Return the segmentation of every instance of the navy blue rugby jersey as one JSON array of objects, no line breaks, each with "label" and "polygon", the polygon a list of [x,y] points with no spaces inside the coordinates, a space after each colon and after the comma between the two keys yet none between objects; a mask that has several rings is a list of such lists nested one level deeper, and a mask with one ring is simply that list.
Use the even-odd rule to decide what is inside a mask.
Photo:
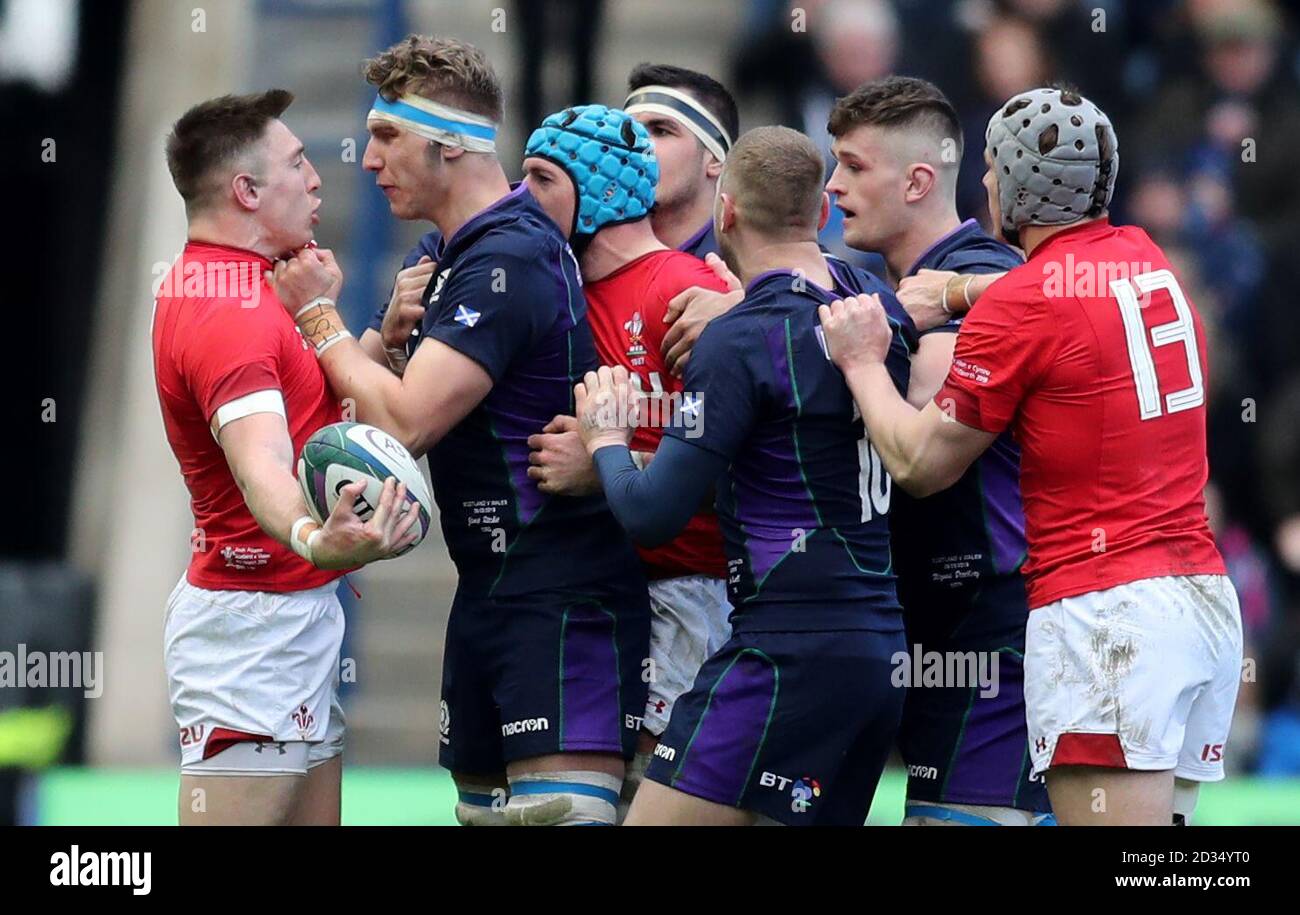
[{"label": "navy blue rugby jersey", "polygon": [[693,255],[703,260],[708,253],[719,253],[712,220],[679,246],[677,250]]},{"label": "navy blue rugby jersey", "polygon": [[[435,260],[442,241],[441,233],[435,229],[422,236],[404,258],[399,269],[405,269],[416,265],[423,255]],[[381,302],[371,317],[367,327],[377,332],[381,331],[383,319],[390,303],[386,300]],[[413,333],[418,337],[418,327]]]},{"label": "navy blue rugby jersey", "polygon": [[487,397],[427,454],[444,536],[459,574],[461,593],[481,597],[520,595],[546,590],[583,591],[607,585],[625,586],[641,577],[635,551],[601,495],[578,498],[543,495],[527,474],[529,450],[526,440],[558,414],[573,415],[573,386],[598,364],[577,262],[566,240],[525,187],[520,185],[435,247],[438,270],[425,293],[421,335],[410,342],[411,350],[425,337],[436,338],[482,365],[494,383]]},{"label": "navy blue rugby jersey", "polygon": [[731,461],[719,483],[716,502],[727,553],[729,586],[736,631],[787,631],[841,629],[901,630],[902,626],[890,553],[888,519],[893,485],[865,435],[862,420],[842,375],[827,355],[816,308],[851,293],[874,292],[881,296],[896,332],[886,364],[900,392],[907,390],[916,335],[914,325],[883,281],[829,258],[836,287],[829,291],[789,271],[770,271],[751,280],[742,303],[707,325],[685,369],[683,411],[696,413],[696,423],[677,422],[668,433]]},{"label": "navy blue rugby jersey", "polygon": [[[972,592],[995,576],[1018,574],[1026,556],[1025,524],[1019,486],[1020,451],[1008,430],[948,489],[921,500],[898,492],[891,518],[900,596],[907,608],[923,614],[936,602]],[[907,275],[913,275],[923,268],[964,273],[993,273],[1011,270],[1023,263],[1017,251],[985,233],[972,218],[936,242],[920,256]],[[957,333],[963,319],[959,316],[925,333]]]}]

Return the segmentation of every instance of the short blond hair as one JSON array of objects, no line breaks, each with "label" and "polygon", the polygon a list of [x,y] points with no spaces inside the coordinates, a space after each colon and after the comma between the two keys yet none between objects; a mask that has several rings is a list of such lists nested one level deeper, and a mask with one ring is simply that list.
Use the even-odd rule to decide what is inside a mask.
[{"label": "short blond hair", "polygon": [[469,43],[453,38],[440,38],[413,34],[365,62],[363,74],[367,82],[377,87],[379,94],[391,102],[405,94],[414,94],[501,122],[503,112],[503,94],[499,80],[483,52]]},{"label": "short blond hair", "polygon": [[740,221],[762,234],[777,237],[816,231],[820,220],[824,180],[824,162],[816,145],[804,134],[786,127],[768,126],[751,129],[743,134],[728,154],[722,175],[720,189],[735,199]]}]

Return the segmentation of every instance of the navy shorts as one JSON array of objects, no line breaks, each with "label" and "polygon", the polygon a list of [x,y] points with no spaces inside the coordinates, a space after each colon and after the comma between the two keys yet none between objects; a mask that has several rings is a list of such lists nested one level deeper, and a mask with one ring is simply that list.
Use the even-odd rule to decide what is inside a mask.
[{"label": "navy shorts", "polygon": [[994,657],[997,664],[997,690],[968,682],[964,685],[927,686],[913,678],[907,693],[898,745],[908,769],[907,800],[911,803],[943,803],[1011,807],[1036,812],[1051,811],[1043,782],[1032,781],[1024,700],[1024,646],[1028,611],[1023,577],[1015,574],[995,578],[982,585],[944,597],[931,597],[925,604],[905,607],[909,651],[923,654],[976,652],[989,675]]},{"label": "navy shorts", "polygon": [[649,653],[649,603],[644,587],[578,595],[554,592],[503,598],[471,598],[457,594],[449,617],[443,665],[439,763],[456,774],[487,775],[502,773],[507,763],[535,756],[569,752],[610,752],[631,759],[645,709],[647,686],[643,673]]},{"label": "navy shorts", "polygon": [[831,631],[823,632],[753,632],[736,634],[703,665],[691,690],[678,700],[645,777],[678,790],[721,804],[742,808],[790,825],[862,825],[895,738],[905,691],[891,684],[891,656],[905,650],[903,632]]}]

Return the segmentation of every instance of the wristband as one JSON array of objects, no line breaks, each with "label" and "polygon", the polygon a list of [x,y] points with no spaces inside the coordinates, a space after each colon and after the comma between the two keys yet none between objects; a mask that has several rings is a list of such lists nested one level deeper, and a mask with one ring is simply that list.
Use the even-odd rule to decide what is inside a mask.
[{"label": "wristband", "polygon": [[975,277],[973,274],[966,277],[966,282],[963,287],[963,297],[968,312],[973,308],[973,304],[970,299],[969,294],[969,289]]},{"label": "wristband", "polygon": [[324,353],[328,348],[341,340],[352,336],[343,324],[337,312],[335,301],[327,297],[320,296],[313,299],[298,310],[293,318],[304,338],[313,346],[318,357]]},{"label": "wristband", "polygon": [[[291,529],[289,541],[291,548],[302,558],[314,566],[313,550],[315,543],[321,532],[319,524],[310,516],[304,515],[295,521]],[[316,525],[314,530],[310,532],[306,538],[301,538],[300,533],[303,527],[309,524]]]},{"label": "wristband", "polygon": [[946,281],[940,301],[940,306],[943,313],[949,317],[955,317],[954,313],[948,305],[948,300],[954,281],[961,279],[961,274],[955,274]]}]

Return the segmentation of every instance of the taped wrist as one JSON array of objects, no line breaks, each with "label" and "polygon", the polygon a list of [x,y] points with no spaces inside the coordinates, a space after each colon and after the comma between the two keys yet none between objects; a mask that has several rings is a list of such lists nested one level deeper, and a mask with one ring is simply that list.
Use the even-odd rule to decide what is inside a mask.
[{"label": "taped wrist", "polygon": [[403,375],[408,362],[408,357],[405,349],[401,347],[389,346],[385,345],[384,350],[386,359],[389,366],[392,371],[399,376]]},{"label": "taped wrist", "polygon": [[296,520],[291,529],[289,541],[291,547],[302,559],[315,566],[314,553],[314,547],[321,533],[320,526],[311,516],[304,515]]},{"label": "taped wrist", "polygon": [[336,303],[328,297],[321,296],[312,300],[298,310],[294,317],[296,323],[300,331],[309,344],[313,346],[318,357],[338,342],[351,336],[338,313]]}]

